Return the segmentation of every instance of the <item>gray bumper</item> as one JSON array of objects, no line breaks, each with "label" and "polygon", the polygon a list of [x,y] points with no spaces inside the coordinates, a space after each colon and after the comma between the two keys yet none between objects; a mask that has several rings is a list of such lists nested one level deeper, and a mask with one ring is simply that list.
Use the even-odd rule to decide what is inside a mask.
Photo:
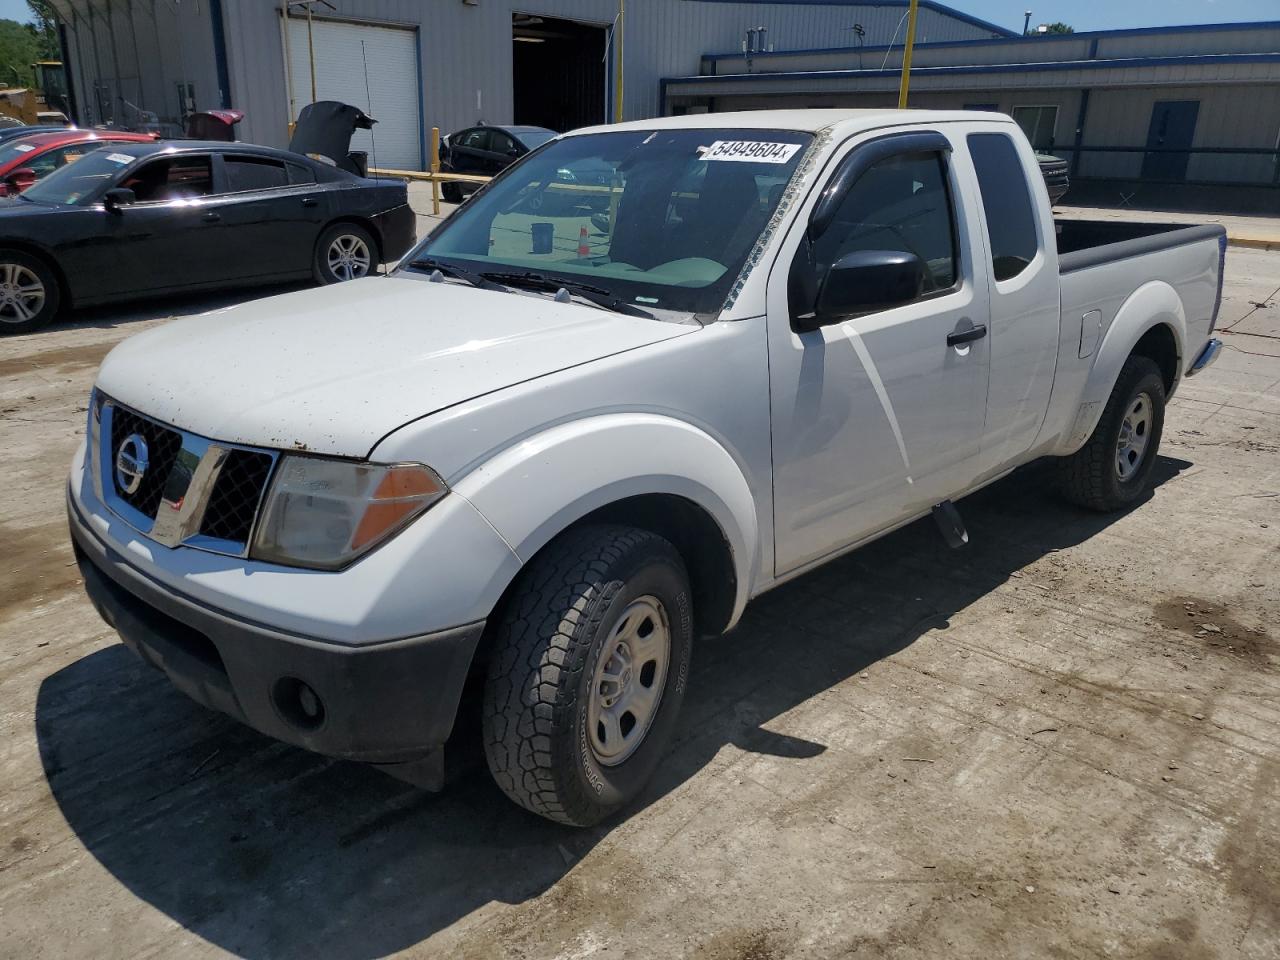
[{"label": "gray bumper", "polygon": [[484,626],[483,621],[432,634],[352,647],[288,634],[225,615],[150,579],[91,531],[69,499],[68,517],[76,555],[86,591],[100,614],[144,660],[163,671],[175,686],[201,704],[229,715],[267,735],[329,756],[381,764],[409,764],[416,768],[412,778],[422,783],[422,771],[438,768],[439,748],[450,734],[470,665]]}]

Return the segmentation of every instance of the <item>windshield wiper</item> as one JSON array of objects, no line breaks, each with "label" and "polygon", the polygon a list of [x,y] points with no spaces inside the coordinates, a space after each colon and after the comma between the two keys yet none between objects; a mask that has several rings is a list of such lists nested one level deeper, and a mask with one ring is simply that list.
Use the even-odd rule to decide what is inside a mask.
[{"label": "windshield wiper", "polygon": [[409,266],[438,272],[443,276],[451,276],[481,289],[504,291],[508,288],[485,275],[477,273],[431,258],[421,258],[410,261]]},{"label": "windshield wiper", "polygon": [[562,289],[595,305],[614,312],[647,319],[656,319],[653,314],[621,299],[607,289],[589,284],[558,279],[531,272],[486,272],[482,275],[487,279],[511,286],[558,292]]}]

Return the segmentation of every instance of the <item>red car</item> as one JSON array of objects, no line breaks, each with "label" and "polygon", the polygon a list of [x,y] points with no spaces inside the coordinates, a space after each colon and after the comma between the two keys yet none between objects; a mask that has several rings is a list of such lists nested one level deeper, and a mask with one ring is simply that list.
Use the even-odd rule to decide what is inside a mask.
[{"label": "red car", "polygon": [[157,139],[156,135],[100,130],[60,129],[48,132],[35,133],[0,144],[0,196],[15,196],[53,171],[100,147],[126,143],[151,142]]}]

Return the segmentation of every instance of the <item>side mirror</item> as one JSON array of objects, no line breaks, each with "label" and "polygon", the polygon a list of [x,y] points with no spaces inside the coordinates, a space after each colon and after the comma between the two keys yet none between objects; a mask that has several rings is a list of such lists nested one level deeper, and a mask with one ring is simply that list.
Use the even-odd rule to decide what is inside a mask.
[{"label": "side mirror", "polygon": [[20,193],[36,182],[38,176],[35,170],[28,168],[21,168],[14,171],[5,178],[5,183],[8,195],[12,196]]},{"label": "side mirror", "polygon": [[926,266],[916,255],[906,251],[854,251],[842,257],[829,268],[818,289],[814,315],[797,320],[798,329],[810,330],[842,321],[853,315],[894,307],[916,299],[923,288]]},{"label": "side mirror", "polygon": [[126,188],[113,188],[106,191],[103,196],[104,205],[108,211],[117,212],[123,207],[134,204],[137,196],[133,190]]}]

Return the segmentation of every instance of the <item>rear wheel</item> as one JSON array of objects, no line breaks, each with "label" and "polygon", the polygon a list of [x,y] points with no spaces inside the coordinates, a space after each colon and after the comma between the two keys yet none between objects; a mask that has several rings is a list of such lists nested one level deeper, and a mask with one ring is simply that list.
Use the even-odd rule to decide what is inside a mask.
[{"label": "rear wheel", "polygon": [[464,200],[462,189],[457,182],[446,181],[441,184],[441,196],[444,201],[454,204],[459,204]]},{"label": "rear wheel", "polygon": [[317,244],[313,269],[317,282],[324,284],[343,282],[364,277],[377,269],[377,247],[372,236],[365,228],[353,223],[339,223],[331,226],[323,232]]},{"label": "rear wheel", "polygon": [[31,332],[49,323],[58,312],[60,293],[54,272],[46,263],[24,252],[11,250],[0,250],[0,333],[14,334]]},{"label": "rear wheel", "polygon": [[1120,509],[1136,501],[1146,490],[1154,467],[1162,434],[1166,400],[1163,376],[1155,362],[1146,357],[1134,356],[1126,361],[1098,424],[1083,448],[1062,460],[1062,490],[1067,499],[1081,506],[1100,511],[1110,511]]},{"label": "rear wheel", "polygon": [[634,798],[648,781],[668,742],[683,696],[692,642],[689,590],[684,564],[672,545],[655,534],[627,527],[597,526],[574,531],[554,542],[526,569],[499,622],[484,693],[484,734],[487,762],[497,784],[515,803],[552,820],[580,827],[597,823]]}]

